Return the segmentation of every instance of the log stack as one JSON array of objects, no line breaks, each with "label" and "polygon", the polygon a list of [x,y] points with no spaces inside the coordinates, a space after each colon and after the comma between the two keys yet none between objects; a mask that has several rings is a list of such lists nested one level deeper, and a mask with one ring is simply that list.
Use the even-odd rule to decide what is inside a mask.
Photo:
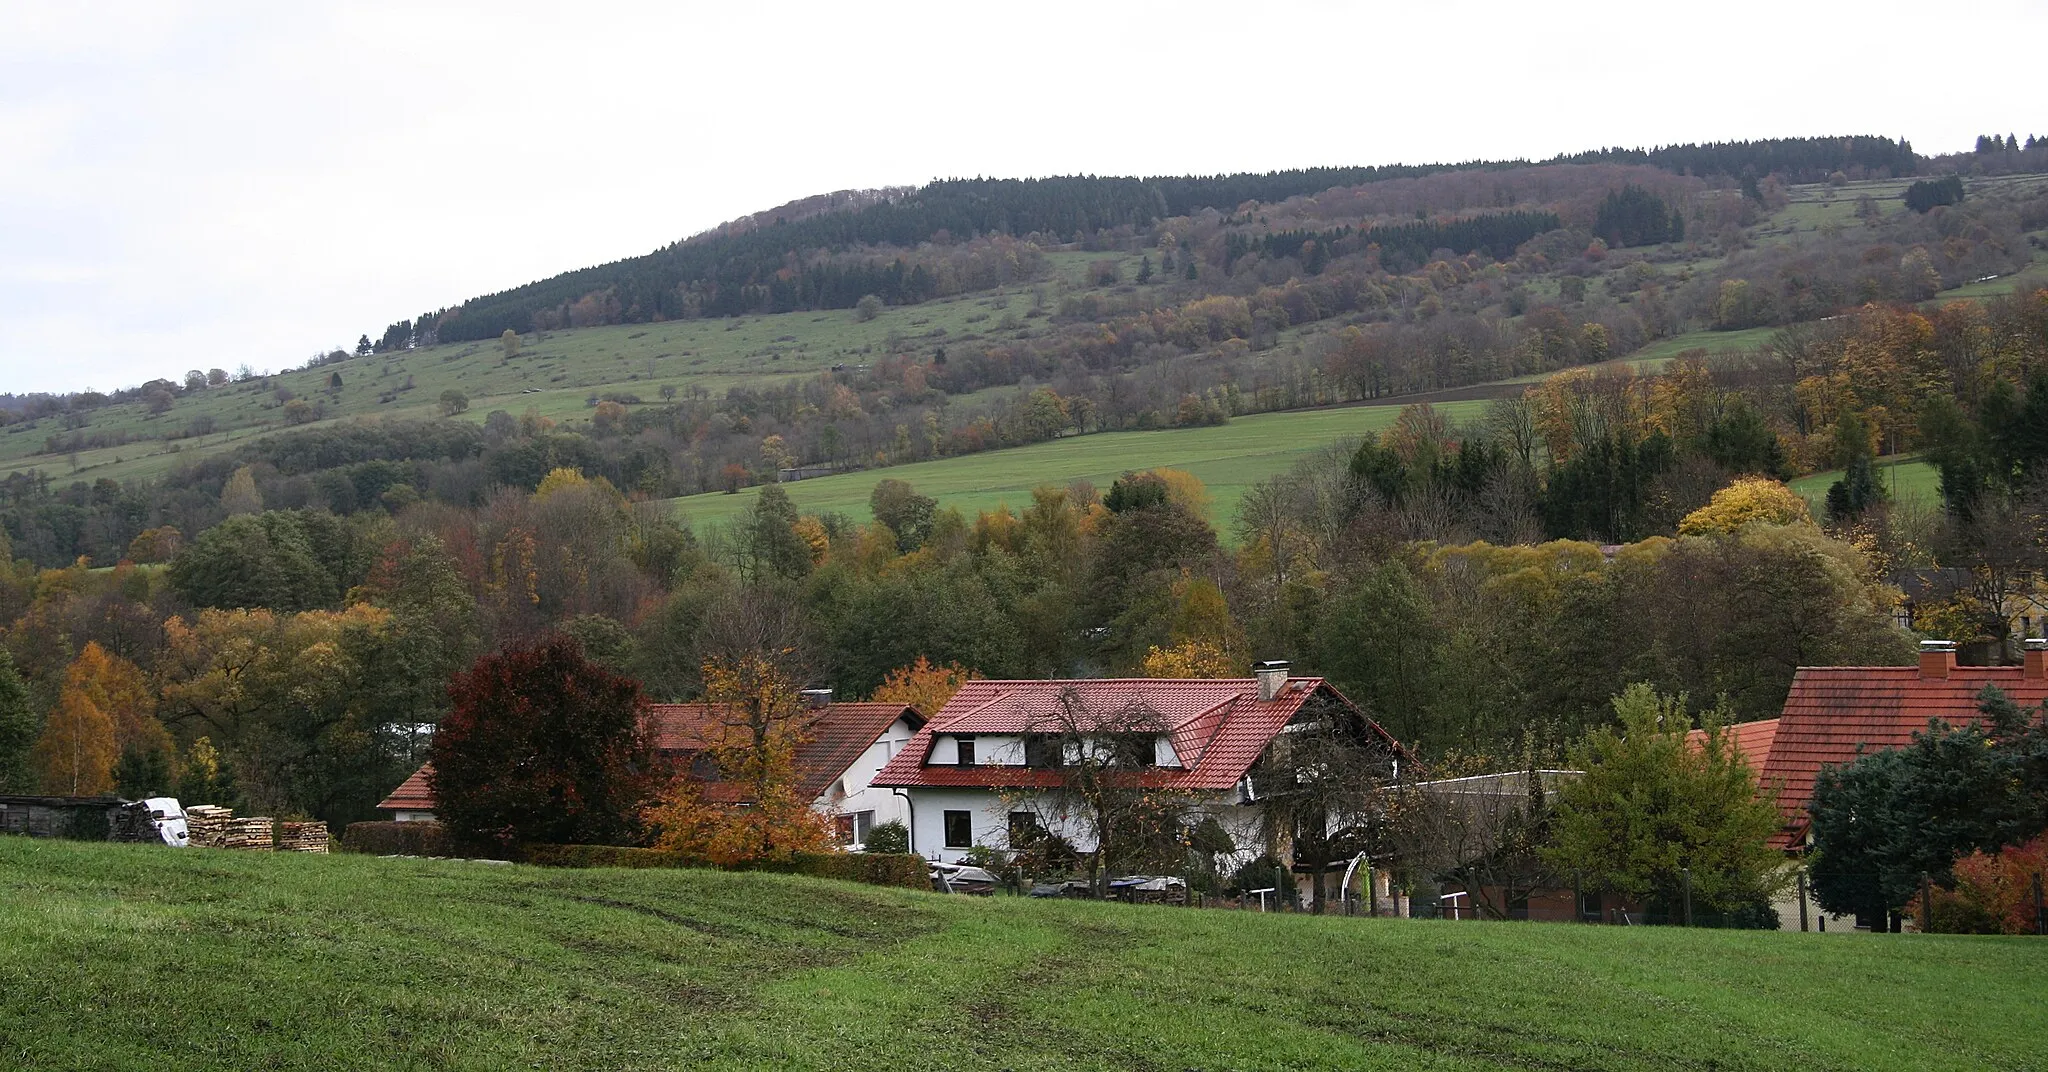
[{"label": "log stack", "polygon": [[275,846],[275,831],[276,823],[274,817],[248,817],[231,819],[227,821],[223,844],[224,848],[254,851],[272,851]]},{"label": "log stack", "polygon": [[197,847],[224,847],[227,827],[233,820],[233,809],[207,805],[194,805],[185,809],[190,845]]},{"label": "log stack", "polygon": [[321,821],[295,822],[286,821],[278,824],[277,847],[279,851],[325,854],[329,852],[329,834],[326,824]]}]

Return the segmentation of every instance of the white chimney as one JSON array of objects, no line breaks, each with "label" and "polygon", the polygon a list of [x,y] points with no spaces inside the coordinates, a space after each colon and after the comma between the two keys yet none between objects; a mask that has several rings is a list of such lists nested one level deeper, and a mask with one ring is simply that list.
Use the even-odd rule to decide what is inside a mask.
[{"label": "white chimney", "polygon": [[1277,698],[1284,688],[1289,677],[1290,665],[1287,661],[1257,661],[1253,667],[1253,673],[1258,685],[1259,698],[1263,701],[1271,701]]}]

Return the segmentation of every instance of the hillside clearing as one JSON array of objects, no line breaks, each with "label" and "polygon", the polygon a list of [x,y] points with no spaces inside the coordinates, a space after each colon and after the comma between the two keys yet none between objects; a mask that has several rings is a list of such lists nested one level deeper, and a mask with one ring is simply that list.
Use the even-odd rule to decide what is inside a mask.
[{"label": "hillside clearing", "polygon": [[951,898],[779,876],[706,872],[556,871],[452,862],[284,856],[30,841],[0,838],[0,988],[0,1062],[17,1069],[244,1068],[469,1068],[1220,1069],[1984,1069],[2036,1067],[2048,982],[2048,945],[2025,938],[1885,937],[1288,917],[1061,902]]},{"label": "hillside clearing", "polygon": [[[1030,504],[1030,489],[1042,485],[1064,486],[1083,479],[1105,492],[1116,478],[1127,471],[1164,467],[1186,470],[1205,482],[1213,500],[1208,520],[1226,533],[1236,514],[1238,502],[1253,484],[1286,470],[1298,460],[1346,438],[1389,427],[1405,403],[1255,414],[1213,427],[1091,434],[1014,448],[811,479],[783,485],[798,508],[807,513],[839,512],[866,521],[870,491],[882,479],[898,479],[970,517],[1004,504],[1019,512]],[[758,487],[731,494],[710,493],[671,500],[686,519],[696,526],[726,521],[748,508],[759,495]],[[1484,401],[1438,403],[1436,408],[1452,421],[1470,420],[1484,411]]]},{"label": "hillside clearing", "polygon": [[[1893,458],[1879,459],[1875,466],[1875,475],[1894,502],[1926,509],[1938,507],[1941,502],[1938,470],[1915,455],[1906,455]],[[1807,500],[1816,517],[1824,517],[1826,496],[1830,486],[1844,476],[1842,469],[1813,474],[1793,480],[1789,486]]]}]

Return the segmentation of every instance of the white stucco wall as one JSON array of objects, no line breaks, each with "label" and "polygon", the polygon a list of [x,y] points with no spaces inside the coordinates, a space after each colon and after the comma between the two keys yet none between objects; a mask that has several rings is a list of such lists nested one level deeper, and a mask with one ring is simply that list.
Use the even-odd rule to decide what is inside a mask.
[{"label": "white stucco wall", "polygon": [[814,806],[819,810],[834,815],[873,811],[875,824],[898,820],[909,826],[910,808],[905,798],[889,790],[871,787],[871,781],[887,761],[908,744],[915,731],[907,720],[899,718],[874,744],[870,745],[842,776],[826,789]]}]

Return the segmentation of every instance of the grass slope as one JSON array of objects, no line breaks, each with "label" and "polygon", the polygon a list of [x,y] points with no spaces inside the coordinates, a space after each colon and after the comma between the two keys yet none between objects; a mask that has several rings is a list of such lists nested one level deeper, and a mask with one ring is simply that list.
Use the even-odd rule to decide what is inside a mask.
[{"label": "grass slope", "polygon": [[[1904,455],[1877,461],[1876,476],[1895,502],[1927,508],[1940,506],[1939,473],[1931,464],[1918,460],[1918,455]],[[1807,500],[1816,517],[1824,516],[1827,491],[1832,484],[1844,476],[1842,469],[1808,475],[1794,480],[1788,486]]]},{"label": "grass slope", "polygon": [[[870,491],[881,479],[899,479],[969,516],[1005,503],[1018,512],[1029,505],[1032,487],[1088,480],[1104,491],[1125,471],[1165,467],[1187,470],[1202,480],[1213,497],[1209,520],[1226,533],[1244,493],[1252,484],[1284,471],[1296,461],[1343,438],[1389,427],[1402,407],[1402,403],[1250,415],[1216,427],[1091,434],[1015,448],[819,478],[782,485],[802,512],[837,511],[866,521]],[[735,494],[710,493],[671,500],[694,526],[725,521],[750,506],[760,490],[752,487]],[[1485,401],[1439,403],[1436,407],[1453,421],[1473,418],[1484,410]]]},{"label": "grass slope", "polygon": [[24,1070],[197,1068],[612,1069],[1275,1069],[2014,1069],[2038,1067],[2048,995],[2048,944],[2028,939],[1814,935],[1264,916],[1078,903],[953,898],[787,877],[700,872],[556,871],[447,862],[280,856],[39,842],[0,838],[0,1065]]}]

